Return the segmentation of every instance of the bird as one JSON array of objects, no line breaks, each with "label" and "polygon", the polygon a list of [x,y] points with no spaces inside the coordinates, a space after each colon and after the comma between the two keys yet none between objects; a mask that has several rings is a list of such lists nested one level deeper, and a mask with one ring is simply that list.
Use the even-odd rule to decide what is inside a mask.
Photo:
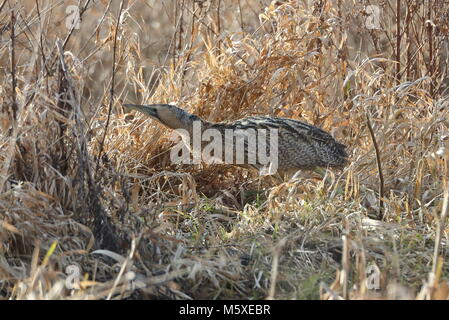
[{"label": "bird", "polygon": [[[134,110],[139,111],[169,128],[179,132],[191,153],[193,148],[191,137],[195,138],[195,124],[200,128],[196,134],[215,133],[209,135],[209,139],[203,139],[200,144],[201,148],[205,148],[211,135],[216,138],[218,135],[221,146],[218,150],[230,147],[233,152],[232,156],[225,161],[222,153],[218,152],[218,161],[245,168],[252,168],[257,169],[264,174],[271,174],[275,173],[290,174],[295,173],[300,170],[314,170],[320,168],[343,168],[348,162],[348,156],[345,145],[337,141],[327,132],[317,127],[295,119],[266,116],[251,116],[234,121],[222,122],[210,122],[171,104],[149,104],[145,105],[133,104],[122,104],[129,111]],[[258,157],[260,151],[265,151],[265,157]],[[226,132],[236,133],[230,139]],[[237,141],[239,137],[243,140],[239,146]],[[238,159],[238,150],[243,152]],[[273,153],[277,158],[271,157]]]}]

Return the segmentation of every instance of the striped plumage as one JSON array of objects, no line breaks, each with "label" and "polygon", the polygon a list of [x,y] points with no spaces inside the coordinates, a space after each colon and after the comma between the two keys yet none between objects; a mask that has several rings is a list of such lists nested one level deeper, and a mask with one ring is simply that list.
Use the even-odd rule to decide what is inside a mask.
[{"label": "striped plumage", "polygon": [[[346,146],[338,142],[328,133],[316,127],[301,121],[285,118],[280,118],[265,116],[254,116],[230,122],[214,123],[206,121],[175,106],[163,104],[145,105],[124,104],[126,108],[137,110],[148,115],[171,129],[183,129],[192,134],[192,125],[194,121],[200,121],[203,131],[207,129],[216,129],[221,132],[225,132],[226,129],[239,130],[245,131],[251,129],[266,129],[268,139],[270,129],[277,129],[278,137],[278,170],[282,172],[289,172],[296,171],[300,169],[312,169],[316,167],[341,167],[346,164],[348,155],[345,150]],[[248,141],[245,139],[245,160],[248,153],[248,145]],[[252,167],[260,169],[262,165],[256,162]],[[238,166],[248,167],[248,163]],[[231,143],[235,143],[234,139]]]},{"label": "striped plumage", "polygon": [[273,128],[278,129],[279,135],[279,168],[285,170],[294,169],[311,169],[315,167],[341,167],[346,164],[348,155],[345,150],[346,146],[338,142],[328,133],[316,127],[301,121],[287,118],[282,118],[263,116],[253,116],[230,123],[233,126],[244,128],[252,127],[257,128]]}]

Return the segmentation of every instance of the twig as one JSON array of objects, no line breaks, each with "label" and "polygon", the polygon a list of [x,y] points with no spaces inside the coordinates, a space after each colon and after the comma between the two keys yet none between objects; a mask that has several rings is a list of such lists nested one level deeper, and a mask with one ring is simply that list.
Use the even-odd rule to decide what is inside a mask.
[{"label": "twig", "polygon": [[349,220],[345,219],[345,232],[346,234],[342,236],[342,242],[343,246],[342,255],[342,267],[340,281],[341,286],[342,284],[343,295],[343,299],[347,300],[348,298],[348,280],[350,269],[350,263],[349,256],[350,252],[348,236],[349,232],[349,226],[348,221]]},{"label": "twig", "polygon": [[286,237],[282,239],[281,239],[277,245],[275,247],[273,252],[273,256],[271,274],[270,283],[269,296],[268,294],[267,300],[273,300],[275,295],[275,291],[278,272],[279,261],[280,255],[282,251],[283,248],[287,242],[287,238]]},{"label": "twig", "polygon": [[[430,2],[428,4],[427,18],[426,25],[427,23],[427,28],[429,47],[429,69],[430,77],[434,77],[433,76],[434,70],[434,55],[433,40],[434,36],[432,30],[433,32],[433,23],[431,19],[432,17],[432,6]],[[432,78],[431,78],[430,85],[430,93],[433,98],[434,95],[434,83]]]},{"label": "twig", "polygon": [[106,124],[104,130],[103,136],[101,141],[98,155],[96,163],[95,174],[96,175],[98,171],[99,167],[99,161],[102,155],[105,140],[110,121],[112,110],[114,98],[115,77],[116,69],[116,59],[117,39],[118,31],[120,23],[121,15],[123,10],[124,4],[124,0],[122,0],[120,6],[119,12],[114,33],[113,57],[112,66],[112,75],[110,93],[110,98],[108,110],[108,114]]},{"label": "twig", "polygon": [[133,239],[131,243],[131,248],[128,253],[128,257],[126,259],[122,264],[120,271],[116,278],[110,291],[106,299],[106,300],[110,300],[111,299],[116,287],[117,287],[122,277],[125,275],[125,271],[127,271],[132,267],[133,263],[133,261],[136,249],[140,240],[142,236],[142,234],[140,234],[137,238]]},{"label": "twig", "polygon": [[400,12],[401,6],[401,0],[396,0],[396,81],[398,85],[400,82],[401,59],[400,55],[401,53],[401,41],[402,37],[401,30],[401,22],[400,18],[401,18]]},{"label": "twig", "polygon": [[[110,220],[109,216],[105,212],[100,201],[100,198],[102,190],[100,186],[95,183],[93,171],[90,165],[90,158],[87,144],[86,133],[80,104],[76,98],[74,86],[71,79],[65,62],[63,49],[61,40],[56,40],[56,46],[59,54],[60,68],[61,72],[63,72],[66,83],[66,89],[67,98],[70,102],[74,111],[75,126],[76,144],[78,159],[77,178],[75,181],[78,187],[78,191],[83,201],[79,204],[83,212],[88,212],[93,218],[93,232],[100,246],[112,251],[116,251],[124,245],[123,240],[118,236],[114,225]],[[86,221],[90,218],[85,217]]]},{"label": "twig", "polygon": [[449,185],[446,185],[446,189],[444,193],[444,197],[443,204],[440,217],[439,218],[435,212],[436,220],[436,228],[435,243],[433,257],[433,263],[431,272],[429,274],[427,285],[425,286],[426,290],[422,292],[423,299],[426,295],[428,299],[432,299],[440,278],[443,259],[440,255],[441,241],[444,231],[445,223],[448,217],[449,211]]},{"label": "twig", "polygon": [[2,11],[4,7],[8,0],[4,0],[2,4],[0,6],[0,13]]},{"label": "twig", "polygon": [[[184,31],[183,25],[184,17],[184,11],[182,8],[180,11],[180,20],[178,36],[178,43],[177,47],[178,57],[176,58],[179,58],[179,53],[182,49],[182,42],[183,38],[182,38]],[[181,6],[184,7],[185,0],[182,0]]]},{"label": "twig", "polygon": [[448,185],[445,192],[442,209],[441,213],[441,217],[438,219],[436,219],[437,225],[435,241],[435,245],[433,258],[433,262],[432,273],[435,275],[437,271],[438,262],[438,258],[440,250],[441,244],[441,239],[444,233],[444,231],[445,223],[449,213],[449,185]]},{"label": "twig", "polygon": [[12,110],[13,120],[16,121],[17,119],[17,112],[16,91],[16,71],[15,50],[15,21],[14,10],[11,10],[11,18],[10,23],[11,37],[10,35],[11,43],[10,51],[11,63],[11,67],[12,89]]},{"label": "twig", "polygon": [[383,205],[384,187],[384,180],[383,173],[381,165],[381,161],[379,148],[377,143],[373,129],[370,122],[368,114],[366,112],[366,116],[367,124],[373,144],[375,149],[377,165],[379,177],[379,220],[383,220],[384,216],[383,215],[383,209],[384,203]]},{"label": "twig", "polygon": [[[216,36],[218,42],[222,44],[227,48],[230,48],[228,43],[227,42],[220,39],[220,35],[217,32],[198,17],[196,17],[197,21],[199,21],[205,28]],[[235,54],[235,55],[251,69],[253,70],[255,68],[249,64],[237,51]],[[185,7],[190,13],[196,16],[195,12],[192,12],[189,7]]]},{"label": "twig", "polygon": [[221,21],[220,12],[221,0],[218,0],[217,7],[217,34],[221,35]]},{"label": "twig", "polygon": [[240,0],[238,0],[239,15],[240,21],[240,25],[242,32],[245,32],[244,24],[243,19],[242,13],[242,9],[241,5]]},{"label": "twig", "polygon": [[[65,50],[65,46],[66,46],[69,40],[75,29],[76,23],[74,23],[71,28],[65,39],[61,45],[63,50]],[[81,20],[83,15],[86,11],[89,4],[91,0],[86,0],[86,1],[82,9],[80,10],[79,15],[79,19]],[[55,59],[52,62],[48,68],[46,68],[47,72],[46,75],[49,75],[54,66],[55,62],[56,64],[58,60],[58,53],[57,51]]]},{"label": "twig", "polygon": [[176,70],[176,37],[179,24],[176,22],[178,15],[178,1],[175,1],[174,10],[174,22],[175,28],[173,36],[173,43],[174,43],[171,49],[172,49],[172,60],[173,70]]}]

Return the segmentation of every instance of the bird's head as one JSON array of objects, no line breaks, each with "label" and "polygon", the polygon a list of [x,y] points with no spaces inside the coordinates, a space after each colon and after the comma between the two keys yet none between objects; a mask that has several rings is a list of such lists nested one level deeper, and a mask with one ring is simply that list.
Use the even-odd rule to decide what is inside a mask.
[{"label": "bird's head", "polygon": [[123,106],[129,110],[136,110],[145,114],[156,120],[166,126],[172,129],[190,129],[194,121],[201,121],[200,118],[185,111],[173,105],[165,104],[135,105],[137,104],[123,104]]}]

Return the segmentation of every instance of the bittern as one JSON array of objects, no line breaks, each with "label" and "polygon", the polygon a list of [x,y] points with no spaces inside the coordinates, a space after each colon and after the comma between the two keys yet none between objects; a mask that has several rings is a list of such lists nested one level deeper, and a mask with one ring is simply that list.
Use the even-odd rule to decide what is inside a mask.
[{"label": "bittern", "polygon": [[[237,158],[235,154],[230,157],[232,164],[243,167],[252,167],[258,169],[267,168],[269,164],[261,161],[259,157],[254,157],[253,161],[248,160],[251,155],[258,155],[261,148],[269,150],[270,155],[276,154],[276,169],[281,173],[291,173],[303,169],[314,169],[318,167],[343,167],[347,162],[346,146],[338,142],[328,133],[317,127],[298,120],[265,116],[253,116],[230,122],[215,123],[207,121],[176,106],[167,104],[153,104],[147,105],[123,104],[126,108],[144,113],[167,127],[184,133],[191,136],[195,134],[195,123],[199,125],[201,135],[208,130],[214,130],[221,134],[223,147],[230,144],[234,152],[243,152],[244,163],[236,162]],[[241,146],[244,150],[238,150],[236,140],[239,136],[244,138]],[[264,139],[268,140],[276,136],[275,145],[271,142],[263,144],[259,140]],[[231,139],[226,135],[226,131],[239,132]],[[256,131],[256,141],[248,138]],[[192,145],[187,147],[192,151]],[[203,140],[200,147],[204,147]],[[259,131],[265,134],[258,135]]]}]

